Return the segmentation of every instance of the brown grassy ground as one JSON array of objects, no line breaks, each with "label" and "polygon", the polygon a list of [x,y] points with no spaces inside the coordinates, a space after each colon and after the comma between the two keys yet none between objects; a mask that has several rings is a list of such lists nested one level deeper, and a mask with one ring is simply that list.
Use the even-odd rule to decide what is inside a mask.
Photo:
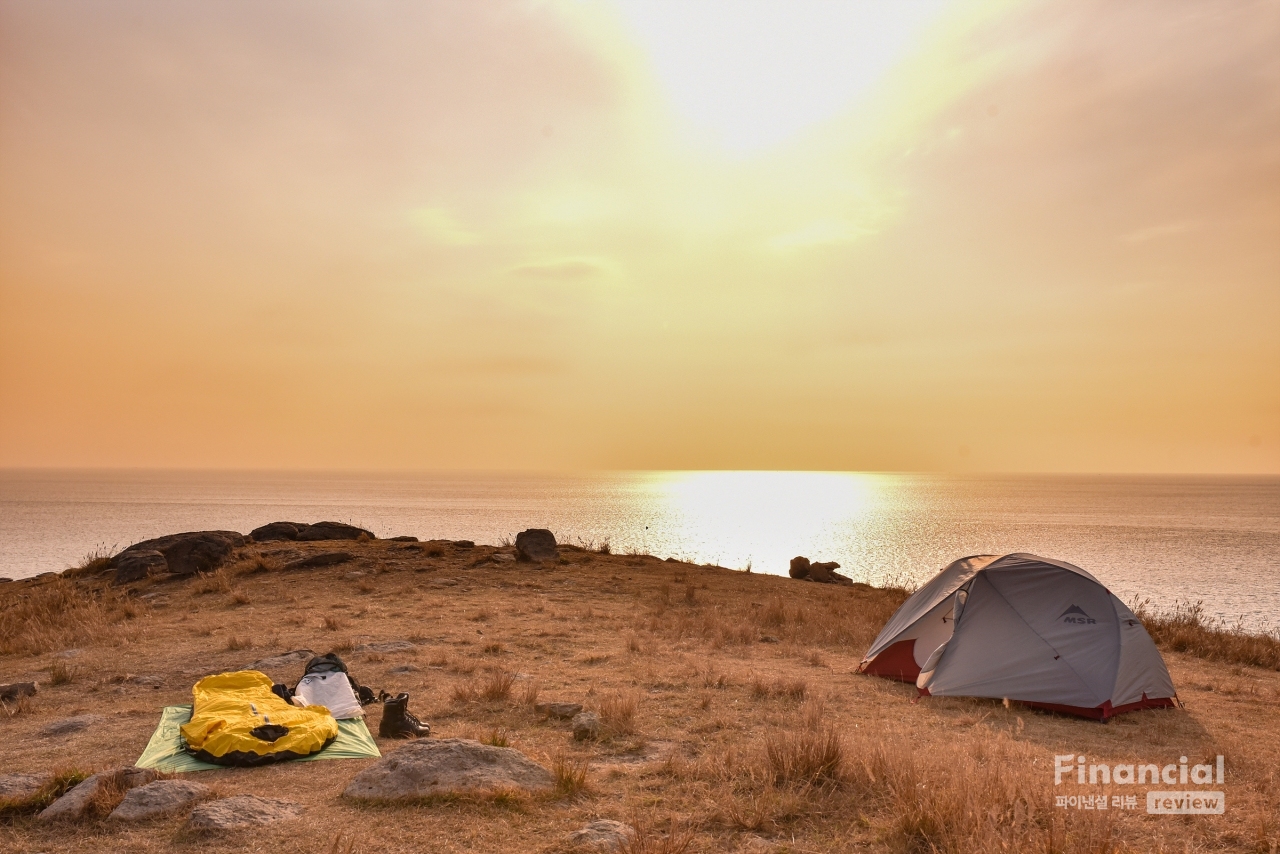
[{"label": "brown grassy ground", "polygon": [[[560,564],[543,569],[492,558],[511,549],[377,542],[249,545],[236,565],[195,581],[146,581],[123,593],[91,580],[47,577],[0,587],[0,682],[36,680],[43,686],[35,699],[0,710],[0,771],[96,770],[130,763],[143,751],[163,705],[190,702],[190,686],[201,677],[296,648],[341,652],[363,684],[412,694],[410,707],[442,736],[464,736],[514,747],[556,770],[556,795],[390,807],[351,805],[338,794],[367,761],[333,761],[195,774],[224,794],[251,793],[294,799],[308,806],[308,818],[250,834],[192,838],[176,818],[119,830],[99,821],[47,829],[29,818],[0,816],[0,851],[379,852],[416,851],[559,852],[566,834],[595,818],[619,818],[640,828],[633,851],[1222,851],[1275,852],[1280,835],[1279,671],[1191,655],[1210,646],[1182,621],[1164,653],[1187,709],[1126,715],[1106,725],[977,700],[929,699],[913,704],[914,688],[853,673],[864,649],[905,595],[903,591],[823,586],[781,578],[564,547]],[[1055,808],[1054,795],[1097,792],[1097,787],[1053,786],[1053,755],[1075,752],[1101,763],[1207,761],[1220,752],[1227,758],[1226,816],[1145,816],[1143,785],[1110,789],[1139,795],[1139,810],[1084,811]],[[597,743],[573,743],[566,724],[542,720],[531,708],[534,699],[582,702],[603,714],[609,737]],[[337,547],[357,554],[355,562],[316,570],[282,572],[283,562]],[[53,720],[86,712],[104,717],[96,728],[57,740],[38,735]],[[417,644],[408,652],[379,652],[360,645],[398,640]],[[292,684],[302,674],[296,665],[269,675]]]}]

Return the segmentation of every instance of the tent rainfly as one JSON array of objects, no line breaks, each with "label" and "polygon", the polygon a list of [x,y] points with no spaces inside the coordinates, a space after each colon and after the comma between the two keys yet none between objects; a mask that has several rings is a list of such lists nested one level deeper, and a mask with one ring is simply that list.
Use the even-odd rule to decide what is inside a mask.
[{"label": "tent rainfly", "polygon": [[971,556],[953,562],[906,600],[885,626],[864,656],[859,672],[916,683],[921,695],[982,697],[1015,700],[1034,707],[1104,720],[1122,712],[1175,705],[1176,694],[1168,670],[1151,638],[1133,612],[1088,572],[1068,563],[1020,553],[1001,556]]}]

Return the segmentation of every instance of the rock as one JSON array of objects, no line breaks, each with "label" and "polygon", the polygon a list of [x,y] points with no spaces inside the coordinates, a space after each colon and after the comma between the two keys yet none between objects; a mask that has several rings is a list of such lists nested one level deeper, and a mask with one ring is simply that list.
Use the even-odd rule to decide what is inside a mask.
[{"label": "rock", "polygon": [[841,566],[835,562],[811,563],[809,576],[809,580],[821,583],[836,584],[851,586],[854,581],[834,571]]},{"label": "rock", "polygon": [[89,728],[103,720],[99,715],[85,714],[56,721],[45,726],[39,731],[41,736],[48,737],[69,735]]},{"label": "rock", "polygon": [[412,642],[405,640],[393,640],[395,641],[376,642],[361,644],[355,647],[355,651],[390,652],[401,652],[416,649],[417,645]]},{"label": "rock", "polygon": [[355,570],[346,573],[342,576],[345,580],[354,581],[365,577],[369,574],[360,570]]},{"label": "rock", "polygon": [[0,774],[0,800],[25,800],[35,794],[50,778],[46,775],[20,773],[12,774]]},{"label": "rock", "polygon": [[256,670],[274,669],[308,661],[317,654],[308,649],[300,649],[256,661],[251,665],[251,669]]},{"label": "rock", "polygon": [[566,720],[570,720],[579,714],[583,710],[582,704],[557,702],[535,703],[535,711],[547,717]]},{"label": "rock", "polygon": [[240,795],[202,803],[194,808],[187,827],[195,831],[215,831],[267,825],[294,819],[303,814],[303,807],[295,802],[279,799],[270,799],[252,795]]},{"label": "rock", "polygon": [[135,822],[181,813],[193,805],[210,797],[213,791],[207,786],[194,782],[176,779],[166,779],[155,781],[129,790],[119,805],[108,815],[108,821]]},{"label": "rock", "polygon": [[156,689],[163,687],[164,683],[164,677],[147,675],[129,675],[124,680],[125,683]]},{"label": "rock", "polygon": [[168,574],[187,575],[216,570],[231,554],[233,549],[244,545],[244,537],[237,532],[225,531],[204,531],[180,533],[141,542],[127,548],[113,559],[113,566],[121,566],[122,559],[127,565],[139,552],[154,551],[160,552],[165,557]]},{"label": "rock", "polygon": [[515,543],[518,558],[523,561],[553,561],[558,560],[559,555],[556,541],[552,532],[546,529],[529,529],[517,534]]},{"label": "rock", "polygon": [[140,550],[123,552],[112,561],[115,571],[113,583],[119,585],[144,579],[151,576],[165,574],[168,569],[168,563],[163,553],[153,549],[142,549]]},{"label": "rock", "polygon": [[297,539],[301,541],[340,540],[355,540],[363,536],[369,539],[377,539],[370,531],[349,524],[325,521],[302,527],[298,532]]},{"label": "rock", "polygon": [[54,654],[56,658],[67,659],[78,657],[82,652],[82,650],[78,648],[70,648]]},{"label": "rock", "polygon": [[307,527],[307,523],[298,523],[281,521],[269,523],[251,531],[249,536],[253,541],[260,543],[285,540],[290,541],[298,539],[298,534],[301,529]]},{"label": "rock", "polygon": [[14,579],[10,577],[0,577],[0,583],[10,583],[14,581]]},{"label": "rock", "polygon": [[10,702],[15,701],[23,697],[34,696],[38,690],[38,685],[34,682],[20,682],[0,685],[0,701]]},{"label": "rock", "polygon": [[405,664],[390,668],[387,672],[390,674],[404,674],[420,672],[421,668],[413,664]]},{"label": "rock", "polygon": [[571,722],[574,740],[582,741],[599,739],[602,729],[601,720],[595,712],[582,712],[573,717]]},{"label": "rock", "polygon": [[468,540],[459,540],[453,542],[453,545],[458,548],[465,549],[471,549],[475,547],[475,542]]},{"label": "rock", "polygon": [[397,542],[415,543],[419,541],[417,537],[409,535],[401,535],[401,536],[390,537],[390,541]]},{"label": "rock", "polygon": [[551,772],[512,748],[496,747],[465,739],[449,738],[414,741],[401,747],[356,775],[343,793],[345,797],[363,800],[410,801],[437,795],[460,793],[482,793],[500,790],[538,791],[551,789],[555,783]]},{"label": "rock", "polygon": [[285,564],[281,569],[288,570],[298,570],[323,567],[345,563],[355,559],[352,554],[345,552],[326,552],[313,555]]},{"label": "rock", "polygon": [[835,572],[841,565],[835,562],[827,562],[811,563],[806,557],[798,556],[790,560],[789,574],[791,578],[831,584],[852,585],[852,580]]},{"label": "rock", "polygon": [[84,817],[92,812],[99,790],[108,783],[118,791],[127,791],[153,782],[158,774],[153,770],[128,766],[95,774],[73,787],[39,814],[39,821],[73,820]]},{"label": "rock", "polygon": [[499,552],[497,552],[490,555],[487,559],[490,562],[500,563],[507,562],[516,562],[516,556],[510,554]]},{"label": "rock", "polygon": [[568,836],[567,841],[570,847],[605,852],[622,850],[633,843],[637,833],[632,826],[613,820],[602,819],[591,822]]},{"label": "rock", "polygon": [[776,644],[780,642],[778,638],[774,636],[770,635],[762,635],[759,640],[763,643],[772,644]]}]

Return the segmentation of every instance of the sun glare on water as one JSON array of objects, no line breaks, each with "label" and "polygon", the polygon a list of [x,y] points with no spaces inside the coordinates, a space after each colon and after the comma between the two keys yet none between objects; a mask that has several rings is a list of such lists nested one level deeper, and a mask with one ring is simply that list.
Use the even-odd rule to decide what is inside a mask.
[{"label": "sun glare on water", "polygon": [[[841,540],[875,510],[879,502],[877,475],[856,473],[762,471],[664,472],[654,475],[652,501],[666,525],[697,538],[688,545],[695,552],[737,569],[747,565],[773,572],[784,571],[790,558]],[[747,552],[717,555],[717,549],[730,542]],[[816,560],[831,559],[816,551],[806,556]]]}]

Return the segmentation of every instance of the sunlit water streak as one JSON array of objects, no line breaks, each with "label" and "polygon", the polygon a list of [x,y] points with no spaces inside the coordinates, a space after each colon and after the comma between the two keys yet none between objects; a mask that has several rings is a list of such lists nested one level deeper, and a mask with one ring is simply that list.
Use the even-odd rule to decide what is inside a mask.
[{"label": "sunlit water streak", "polygon": [[384,537],[401,534],[496,543],[527,527],[549,527],[564,541],[596,545],[607,539],[616,552],[634,551],[784,575],[790,558],[801,553],[815,560],[835,560],[857,581],[918,583],[955,558],[969,554],[1026,551],[1070,561],[1090,570],[1124,599],[1147,598],[1160,605],[1203,600],[1209,613],[1256,628],[1280,625],[1280,478],[956,477],[929,475],[801,472],[643,472],[575,476],[272,474],[144,472],[0,472],[0,576],[22,577],[77,564],[90,550],[118,548],[141,539],[182,530],[218,528],[247,531],[268,521],[331,519],[359,524]]}]

